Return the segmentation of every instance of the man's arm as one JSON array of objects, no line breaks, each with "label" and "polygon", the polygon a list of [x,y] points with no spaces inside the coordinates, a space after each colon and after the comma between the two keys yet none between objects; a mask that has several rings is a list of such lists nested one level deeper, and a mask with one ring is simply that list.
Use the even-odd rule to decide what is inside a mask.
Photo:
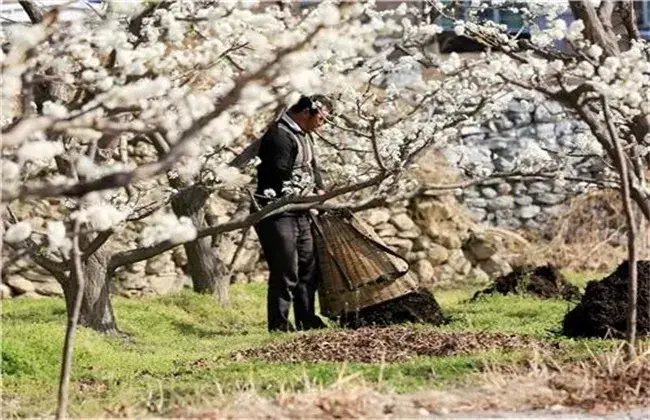
[{"label": "man's arm", "polygon": [[264,155],[265,162],[277,178],[281,181],[285,181],[291,179],[291,175],[295,158],[295,146],[294,141],[289,134],[276,126],[270,130],[269,135],[262,142],[260,153]]}]

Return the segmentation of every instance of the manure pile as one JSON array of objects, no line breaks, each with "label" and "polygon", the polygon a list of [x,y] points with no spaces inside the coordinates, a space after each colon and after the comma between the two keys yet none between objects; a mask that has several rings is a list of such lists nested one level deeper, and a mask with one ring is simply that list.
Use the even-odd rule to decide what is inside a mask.
[{"label": "manure pile", "polygon": [[[563,321],[563,334],[570,337],[608,337],[623,338],[626,327],[626,322],[628,311],[628,274],[629,264],[626,260],[612,274],[598,281],[590,281],[587,285],[581,301],[577,306],[566,315]],[[639,261],[637,265],[638,275],[637,325],[637,335],[650,335],[650,318],[649,314],[650,304],[650,261]]]},{"label": "manure pile", "polygon": [[550,265],[538,267],[522,267],[514,269],[511,273],[498,278],[487,288],[478,292],[473,296],[472,301],[476,300],[482,296],[499,293],[504,295],[511,294],[526,294],[548,299],[551,298],[558,298],[568,300],[578,300],[580,297],[579,289],[568,282],[558,269]]}]

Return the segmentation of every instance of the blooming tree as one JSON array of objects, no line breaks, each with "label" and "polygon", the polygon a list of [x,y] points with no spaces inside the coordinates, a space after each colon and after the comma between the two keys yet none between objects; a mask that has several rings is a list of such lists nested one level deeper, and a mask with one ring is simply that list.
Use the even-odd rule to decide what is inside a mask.
[{"label": "blooming tree", "polygon": [[[483,112],[504,81],[469,81],[466,74],[473,66],[463,66],[455,59],[441,63],[445,80],[425,81],[412,69],[419,58],[405,57],[395,64],[387,59],[388,50],[377,52],[377,36],[393,37],[396,42],[421,42],[440,28],[428,23],[414,26],[405,14],[420,12],[406,7],[378,12],[372,3],[335,5],[325,2],[297,16],[277,7],[247,8],[250,3],[176,1],[145,5],[114,3],[102,18],[60,23],[56,10],[32,14],[36,24],[3,33],[9,46],[3,57],[3,193],[5,242],[21,256],[26,255],[52,273],[63,286],[69,314],[74,313],[76,295],[80,294],[80,323],[103,332],[118,330],[110,303],[109,280],[115,269],[155,256],[183,243],[195,256],[196,277],[219,275],[218,268],[210,258],[208,237],[247,227],[266,216],[291,208],[350,206],[357,209],[393,197],[410,185],[403,173],[427,147],[451,140],[456,124]],[[323,93],[335,97],[336,111],[319,147],[331,186],[327,194],[317,197],[289,195],[249,215],[245,211],[229,222],[216,224],[208,222],[203,204],[212,192],[226,188],[244,188],[251,181],[246,171],[228,165],[239,140],[249,134],[259,135],[279,108],[291,103],[300,94]],[[33,231],[29,221],[19,219],[11,209],[35,199],[49,199],[63,210],[44,225],[45,232]],[[147,224],[139,244],[132,249],[113,250],[109,245],[114,234],[132,222],[141,220]],[[158,181],[167,178],[168,188]]]},{"label": "blooming tree", "polygon": [[[61,23],[56,10],[42,11],[29,1],[21,2],[30,10],[33,26],[6,28],[1,35],[7,43],[2,53],[2,192],[4,240],[19,258],[27,256],[50,272],[62,284],[72,327],[76,321],[102,332],[118,331],[110,303],[109,280],[115,270],[183,245],[192,261],[195,289],[215,290],[227,301],[227,289],[215,285],[223,270],[213,256],[209,238],[232,230],[245,229],[265,217],[290,209],[368,208],[419,190],[406,173],[426,150],[452,144],[461,128],[499,112],[513,91],[526,91],[539,100],[552,99],[564,104],[590,127],[592,136],[583,143],[598,142],[613,168],[606,176],[607,185],[622,186],[646,217],[650,217],[650,192],[644,180],[648,160],[650,99],[649,49],[630,23],[629,2],[571,3],[578,20],[568,25],[555,19],[558,9],[530,6],[519,10],[534,34],[529,43],[507,34],[502,26],[480,19],[478,12],[490,5],[472,1],[473,14],[463,21],[451,6],[436,2],[409,3],[380,12],[373,3],[324,2],[298,13],[267,3],[180,0],[155,3],[113,2],[96,17]],[[324,196],[307,196],[291,193],[254,212],[240,211],[232,220],[217,223],[206,214],[205,202],[216,190],[237,189],[247,198],[253,164],[231,165],[244,140],[259,136],[280,110],[302,94],[329,94],[336,106],[316,146],[330,187]],[[455,54],[441,58],[426,48],[431,38],[442,31],[435,18],[452,18],[456,34],[474,38],[490,48],[478,58],[463,60]],[[38,231],[29,220],[20,220],[13,208],[47,199],[61,210]],[[147,223],[139,243],[131,249],[111,249],[112,237],[135,220]],[[629,41],[619,46],[607,18],[619,12]],[[569,53],[557,50],[550,41],[564,39],[572,47]],[[530,175],[541,171],[534,158],[525,162]],[[435,68],[437,76],[424,80],[421,67]],[[471,175],[476,177],[509,175],[484,173],[479,166]],[[538,26],[540,18],[549,23],[545,28]]]},{"label": "blooming tree", "polygon": [[[528,42],[508,36],[499,25],[479,20],[479,13],[484,5],[478,4],[469,15],[470,20],[456,22],[456,31],[474,39],[490,48],[486,57],[495,76],[516,87],[532,93],[544,99],[558,101],[589,127],[591,138],[583,146],[596,141],[609,166],[606,176],[608,185],[620,189],[626,213],[630,272],[629,290],[628,349],[633,353],[636,327],[637,290],[636,267],[637,231],[645,226],[644,220],[650,220],[650,189],[646,180],[650,159],[650,42],[642,39],[636,24],[634,2],[602,0],[596,2],[584,0],[559,3],[552,8],[534,5],[518,10],[533,34]],[[556,18],[563,8],[571,10],[574,20],[569,24],[564,20]],[[450,11],[439,5],[439,13],[450,15]],[[557,41],[565,43],[566,49],[557,48]]]}]

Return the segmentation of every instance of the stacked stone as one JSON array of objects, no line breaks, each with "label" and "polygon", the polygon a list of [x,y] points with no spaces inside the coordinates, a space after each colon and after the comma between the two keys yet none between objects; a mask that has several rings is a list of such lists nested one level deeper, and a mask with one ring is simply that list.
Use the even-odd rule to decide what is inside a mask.
[{"label": "stacked stone", "polygon": [[[511,269],[507,262],[500,258],[498,240],[480,234],[475,225],[464,216],[453,197],[421,197],[413,202],[402,202],[395,206],[364,211],[360,215],[390,247],[405,257],[411,264],[413,273],[423,286],[449,287],[483,283],[494,277],[508,273]],[[187,274],[187,258],[182,246],[145,261],[123,267],[116,272],[111,283],[112,291],[123,296],[132,297],[155,294],[159,295],[175,293],[186,287],[191,287],[191,280]],[[62,295],[62,290],[58,282],[45,271],[24,258],[18,261],[9,272],[4,274],[0,290],[2,298],[18,296],[34,297]],[[246,235],[246,240],[232,268],[231,283],[266,282],[267,274],[266,267],[255,232],[252,228]],[[242,232],[230,232],[221,236],[214,252],[228,265],[231,263],[242,239]],[[219,223],[229,220],[237,210],[235,202],[239,197],[224,198],[224,193],[210,200],[209,210]],[[144,224],[135,223],[129,225],[129,229],[119,232],[110,243],[110,249],[114,251],[135,247]]]},{"label": "stacked stone", "polygon": [[[559,103],[551,102],[535,105],[529,101],[514,99],[505,112],[480,126],[464,127],[461,131],[460,144],[473,150],[471,166],[501,173],[506,173],[521,169],[518,165],[523,155],[533,147],[545,154],[548,161],[552,162],[555,156],[574,153],[578,150],[576,142],[577,134],[588,132],[588,127],[577,121],[570,119]],[[550,180],[524,182],[516,181],[471,187],[457,191],[457,198],[466,208],[475,221],[509,229],[528,228],[537,230],[546,228],[551,219],[565,211],[567,199],[585,191],[589,187],[584,183],[568,183],[562,180]],[[588,159],[577,157],[570,158],[567,167],[569,174],[587,178],[600,178],[605,171],[602,160],[596,158]],[[451,147],[447,152],[448,159],[456,164],[462,157]]]},{"label": "stacked stone", "polygon": [[3,281],[0,285],[0,297],[3,299],[14,297],[23,297],[38,298],[48,296],[63,296],[63,291],[61,285],[45,270],[38,266],[33,264],[29,260],[23,259],[15,262],[7,273],[3,274]]},{"label": "stacked stone", "polygon": [[560,181],[514,181],[500,183],[493,186],[474,187],[458,192],[459,201],[466,207],[468,213],[474,221],[509,229],[525,228],[543,230],[550,220],[566,211],[567,206],[566,201],[573,194],[567,193],[565,184]]},{"label": "stacked stone", "polygon": [[[407,259],[410,263],[414,273],[423,286],[449,287],[456,285],[481,284],[486,282],[491,278],[508,273],[511,269],[507,262],[498,256],[499,246],[497,239],[489,238],[493,243],[488,247],[488,237],[482,236],[470,227],[460,214],[459,210],[452,200],[430,197],[414,203],[403,203],[395,207],[370,210],[360,215],[372,227],[385,243]],[[421,217],[427,214],[431,217]]]}]

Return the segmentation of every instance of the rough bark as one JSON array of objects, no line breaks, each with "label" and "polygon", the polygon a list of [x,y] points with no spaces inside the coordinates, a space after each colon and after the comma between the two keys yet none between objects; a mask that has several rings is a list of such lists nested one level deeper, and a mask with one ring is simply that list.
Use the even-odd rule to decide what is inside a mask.
[{"label": "rough bark", "polygon": [[[118,332],[115,318],[110,298],[110,275],[108,268],[109,255],[104,249],[99,249],[82,264],[85,285],[79,318],[79,324],[100,332],[111,334]],[[74,302],[78,287],[76,272],[72,270],[66,280],[62,285],[65,297],[68,317],[72,315],[74,307]]]},{"label": "rough bark", "polygon": [[[192,280],[194,291],[198,293],[212,293],[222,305],[229,305],[229,298],[227,269],[211,245],[211,238],[205,237],[184,244],[188,262],[188,270]],[[190,218],[197,230],[207,227],[205,206],[210,193],[206,188],[199,184],[194,184],[180,191],[172,200],[172,208],[177,217],[185,216]]]},{"label": "rough bark", "polygon": [[[575,18],[582,19],[585,24],[584,35],[589,41],[598,45],[602,48],[606,55],[616,56],[630,48],[632,40],[637,40],[641,37],[636,22],[636,17],[633,0],[615,1],[610,0],[602,1],[597,11],[589,0],[570,1],[571,10]],[[640,114],[634,118],[632,129],[637,141],[642,142],[644,138],[650,131],[650,115]],[[650,165],[650,156],[646,161]]]},{"label": "rough bark", "polygon": [[605,54],[611,56],[618,55],[620,52],[616,39],[612,37],[613,33],[611,21],[611,15],[610,8],[613,6],[611,1],[602,1],[598,12],[590,0],[582,0],[580,1],[570,1],[570,7],[575,18],[582,20],[585,25],[585,37],[602,48]]}]

